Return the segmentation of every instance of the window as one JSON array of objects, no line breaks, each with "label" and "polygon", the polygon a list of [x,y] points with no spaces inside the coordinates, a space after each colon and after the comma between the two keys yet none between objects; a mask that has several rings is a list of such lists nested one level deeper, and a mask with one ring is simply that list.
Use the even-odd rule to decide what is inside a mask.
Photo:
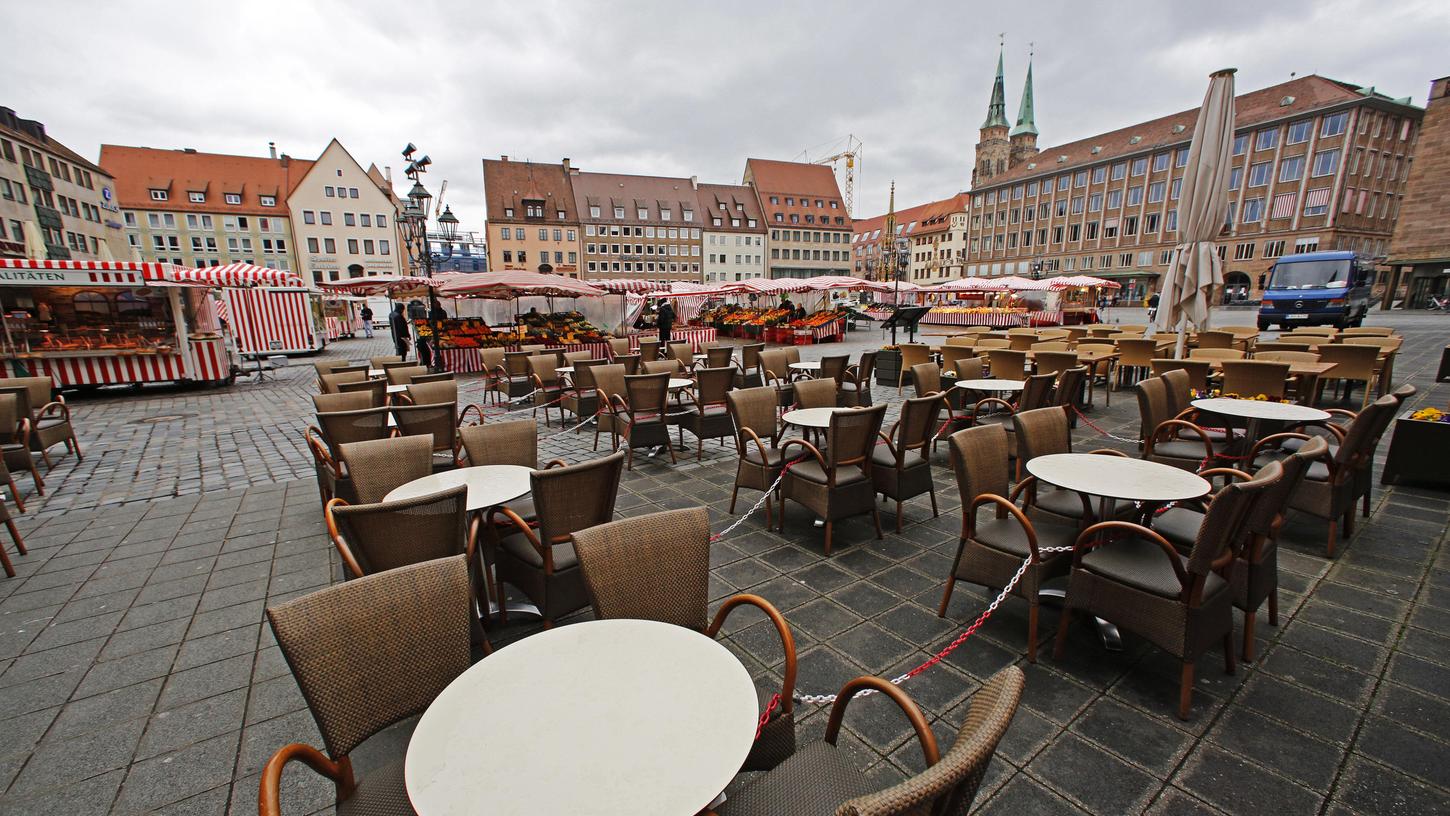
[{"label": "window", "polygon": [[1182,178],[1177,178],[1172,181],[1170,185],[1170,198],[1175,201],[1178,200],[1181,194]]},{"label": "window", "polygon": [[1177,211],[1174,209],[1167,212],[1164,219],[1164,231],[1177,231]]},{"label": "window", "polygon": [[1079,188],[1087,186],[1088,175],[1087,171],[1080,171],[1075,175],[1074,182],[1074,186]]},{"label": "window", "polygon": [[1294,248],[1294,253],[1299,254],[1316,251],[1319,244],[1319,237],[1314,237],[1297,239]]},{"label": "window", "polygon": [[566,217],[566,211],[562,210],[556,210],[556,217],[560,220],[564,220]]},{"label": "window", "polygon": [[1077,215],[1083,213],[1084,203],[1084,197],[1080,196],[1072,197],[1071,204],[1071,211],[1073,215]]},{"label": "window", "polygon": [[1154,234],[1158,232],[1159,222],[1159,215],[1156,213],[1149,213],[1144,216],[1143,225],[1143,232],[1146,234]]},{"label": "window", "polygon": [[1293,122],[1289,125],[1285,143],[1289,145],[1298,144],[1308,141],[1312,130],[1312,120],[1305,119]]},{"label": "window", "polygon": [[330,211],[320,211],[320,220],[322,225],[332,225],[332,215]]},{"label": "window", "polygon": [[390,244],[389,240],[383,239],[378,240],[379,254],[384,255],[390,255]]},{"label": "window", "polygon": [[323,243],[324,245],[324,251],[329,254],[333,254],[336,253],[336,246],[335,239],[331,238],[325,238]]},{"label": "window", "polygon": [[1284,158],[1280,164],[1279,182],[1286,182],[1299,180],[1302,177],[1304,168],[1304,157],[1300,156]]},{"label": "window", "polygon": [[1127,206],[1139,206],[1142,202],[1143,187],[1139,186],[1134,186],[1127,189]]},{"label": "window", "polygon": [[539,228],[538,232],[539,240],[542,241],[548,241],[548,228]]},{"label": "window", "polygon": [[1086,223],[1086,229],[1085,240],[1091,240],[1097,238],[1098,230],[1098,221],[1091,221]]},{"label": "window", "polygon": [[1138,219],[1136,216],[1129,216],[1123,219],[1122,234],[1126,237],[1137,235]]},{"label": "window", "polygon": [[1169,153],[1159,153],[1154,156],[1152,169],[1155,173],[1167,170],[1169,166]]},{"label": "window", "polygon": [[1147,158],[1138,158],[1133,161],[1131,175],[1134,176],[1140,176],[1145,174],[1147,170]]},{"label": "window", "polygon": [[1255,146],[1255,150],[1258,151],[1272,149],[1278,144],[1278,129],[1270,128],[1258,131],[1256,135]]},{"label": "window", "polygon": [[343,217],[344,225],[350,227],[356,226],[356,222],[355,215],[350,212],[344,212]]},{"label": "window", "polygon": [[272,207],[276,206],[276,196],[264,195],[259,197],[260,205],[266,207]]},{"label": "window", "polygon": [[1311,190],[1306,193],[1305,204],[1303,212],[1304,216],[1322,216],[1329,212],[1330,192],[1329,188],[1321,188],[1317,190]]},{"label": "window", "polygon": [[358,188],[348,188],[348,197],[354,199],[359,198],[359,192]]},{"label": "window", "polygon": [[625,208],[621,206],[617,206],[613,208],[614,219],[622,220],[625,216]]},{"label": "window", "polygon": [[1248,138],[1248,134],[1240,134],[1235,137],[1233,144],[1232,155],[1235,156],[1243,155],[1247,150]]},{"label": "window", "polygon": [[1188,160],[1189,152],[1188,148],[1180,148],[1175,153],[1175,167],[1179,168],[1186,167]]},{"label": "window", "polygon": [[1271,240],[1264,243],[1263,258],[1274,258],[1282,256],[1285,243],[1283,240]]},{"label": "window", "polygon": [[1333,175],[1338,169],[1340,153],[1337,149],[1315,152],[1312,172],[1312,176],[1317,177]]},{"label": "window", "polygon": [[1348,116],[1348,112],[1339,112],[1323,118],[1321,127],[1320,136],[1326,138],[1342,134],[1345,130]]},{"label": "window", "polygon": [[1234,255],[1235,260],[1253,260],[1255,249],[1255,244],[1250,242],[1236,244]]},{"label": "window", "polygon": [[1093,193],[1088,198],[1088,212],[1097,212],[1101,210],[1101,208],[1103,197],[1101,193]]},{"label": "window", "polygon": [[371,239],[363,239],[363,249],[364,253],[369,255],[374,254],[374,241]]},{"label": "window", "polygon": [[1102,233],[1104,238],[1117,238],[1119,223],[1118,219],[1109,219],[1103,222],[1103,231]]},{"label": "window", "polygon": [[1243,217],[1242,221],[1246,224],[1257,223],[1263,220],[1263,212],[1264,198],[1252,198],[1246,199],[1243,203]]},{"label": "window", "polygon": [[350,238],[347,241],[347,252],[354,255],[358,254],[358,240]]},{"label": "window", "polygon": [[227,193],[223,195],[225,203],[229,205],[239,205],[242,203],[240,194],[234,193]]},{"label": "window", "polygon": [[361,227],[370,227],[372,226],[370,214],[363,213],[365,214],[359,214],[359,219]]},{"label": "window", "polygon": [[[1096,184],[1103,182],[1106,176],[1107,168],[1102,166],[1100,166],[1093,169],[1092,174],[1092,183]],[[1117,173],[1117,166],[1114,166],[1115,180],[1118,178]]]},{"label": "window", "polygon": [[693,220],[693,210],[689,209],[684,209],[682,212],[682,216],[683,220],[688,222]]},{"label": "window", "polygon": [[1243,171],[1243,167],[1234,167],[1230,169],[1229,186],[1229,190],[1238,190],[1242,183]]},{"label": "window", "polygon": [[192,191],[188,193],[188,198],[191,203],[205,203],[206,197],[204,192]]},{"label": "window", "polygon": [[153,189],[150,190],[150,196],[153,201],[167,201],[169,197],[168,192],[163,189]]},{"label": "window", "polygon": [[1249,186],[1254,187],[1267,185],[1271,176],[1271,162],[1262,162],[1250,165],[1249,170]]},{"label": "window", "polygon": [[335,188],[331,186],[324,186],[324,193],[325,197],[335,197]]}]

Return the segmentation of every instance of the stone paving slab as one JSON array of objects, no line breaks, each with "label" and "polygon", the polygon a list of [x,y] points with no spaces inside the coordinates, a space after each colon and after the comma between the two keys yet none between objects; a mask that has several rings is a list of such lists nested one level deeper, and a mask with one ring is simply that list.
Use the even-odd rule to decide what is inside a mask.
[{"label": "stone paving slab", "polygon": [[[314,724],[262,618],[264,607],[337,581],[338,562],[324,533],[310,461],[300,443],[315,378],[304,360],[265,383],[210,391],[167,391],[73,399],[86,459],[57,456],[46,491],[18,521],[32,552],[16,559],[19,576],[0,581],[0,813],[255,813],[257,775],[269,754],[290,741],[321,743]],[[1131,636],[1123,653],[1104,652],[1085,629],[1073,632],[1065,659],[1024,663],[1026,609],[1009,600],[968,644],[905,686],[927,713],[939,739],[950,741],[981,681],[1013,662],[1028,672],[1027,695],[976,800],[982,813],[1450,813],[1450,682],[1450,550],[1445,543],[1450,494],[1375,486],[1374,511],[1333,561],[1323,558],[1323,524],[1292,517],[1281,542],[1281,620],[1276,628],[1259,623],[1258,659],[1226,677],[1216,651],[1202,659],[1192,721],[1175,718],[1176,662]],[[907,503],[901,534],[886,509],[882,541],[862,519],[839,524],[834,555],[826,559],[807,513],[791,504],[783,536],[752,516],[712,548],[710,592],[714,602],[740,590],[761,594],[781,608],[797,637],[800,691],[824,694],[860,673],[901,674],[950,640],[988,601],[985,590],[959,583],[945,619],[935,616],[960,524],[960,502],[941,449],[934,457],[940,518],[923,498]],[[620,516],[705,504],[717,531],[728,525],[734,450],[706,445],[703,462],[639,458],[620,488]],[[878,698],[853,702],[841,742],[874,784],[889,784],[922,767],[909,727]],[[1422,404],[1446,404],[1450,387],[1429,383],[1445,335],[1440,320],[1395,316],[1407,339],[1396,377],[1422,387]],[[732,616],[724,640],[764,687],[778,686],[783,656],[762,615]],[[288,813],[331,812],[329,784],[297,765],[283,777]],[[1131,439],[1138,416],[1129,392],[1089,415],[1100,429]],[[588,433],[547,437],[540,452],[576,462],[593,454]],[[406,727],[367,746],[354,758],[361,774],[407,736]],[[802,742],[824,733],[825,710],[800,705],[797,714]],[[386,351],[378,340],[337,343],[328,353],[357,359]],[[1132,448],[1082,424],[1073,435],[1078,446]],[[500,647],[537,630],[536,625],[516,623],[490,631]],[[843,346],[853,353],[880,340],[873,331]],[[1054,633],[1058,615],[1047,610],[1041,631]],[[807,348],[808,359],[843,347]],[[877,387],[877,396],[895,402],[894,389]],[[558,419],[541,434],[559,435]]]}]

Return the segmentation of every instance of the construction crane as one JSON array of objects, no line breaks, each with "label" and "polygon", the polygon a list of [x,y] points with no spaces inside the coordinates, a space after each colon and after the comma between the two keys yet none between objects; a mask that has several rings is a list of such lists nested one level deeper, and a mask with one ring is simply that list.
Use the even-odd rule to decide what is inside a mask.
[{"label": "construction crane", "polygon": [[434,218],[436,219],[442,211],[444,197],[448,186],[448,182],[446,179],[442,181],[438,195],[436,200]]},{"label": "construction crane", "polygon": [[[837,161],[845,160],[845,179],[843,195],[848,216],[854,217],[854,186],[855,176],[862,159],[862,142],[851,133],[845,139],[844,149],[833,154],[810,162],[819,165],[830,164],[835,170]],[[802,157],[807,156],[807,151],[802,151]]]}]

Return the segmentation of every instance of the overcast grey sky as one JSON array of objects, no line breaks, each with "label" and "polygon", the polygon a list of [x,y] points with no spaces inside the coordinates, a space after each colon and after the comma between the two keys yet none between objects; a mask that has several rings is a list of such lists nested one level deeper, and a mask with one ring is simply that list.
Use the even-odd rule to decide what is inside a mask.
[{"label": "overcast grey sky", "polygon": [[1430,78],[1450,72],[1443,56],[1450,29],[1450,2],[1325,0],[1180,2],[808,3],[740,1],[706,6],[679,2],[342,2],[250,0],[246,3],[6,0],[5,19],[15,33],[0,53],[1,103],[46,124],[52,136],[94,159],[102,142],[264,155],[268,140],[294,156],[312,158],[336,135],[361,163],[402,169],[398,150],[411,139],[435,160],[426,182],[434,193],[448,179],[447,199],[467,230],[483,228],[482,158],[501,155],[555,162],[565,155],[587,170],[701,177],[702,181],[739,183],[745,157],[818,158],[853,133],[865,143],[854,214],[865,217],[884,211],[888,182],[895,178],[902,206],[951,195],[967,186],[976,131],[984,116],[1001,33],[1006,33],[1008,117],[1016,117],[1029,43],[1035,43],[1035,93],[1040,145],[1046,147],[1198,105],[1211,70],[1233,65],[1241,93],[1311,72],[1376,87],[1423,105]]}]

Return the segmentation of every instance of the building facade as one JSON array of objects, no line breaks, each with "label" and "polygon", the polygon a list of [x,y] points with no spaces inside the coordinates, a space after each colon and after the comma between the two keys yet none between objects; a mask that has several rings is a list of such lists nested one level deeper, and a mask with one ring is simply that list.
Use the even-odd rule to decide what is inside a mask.
[{"label": "building facade", "polygon": [[190,149],[170,150],[102,144],[99,163],[117,179],[116,192],[131,253],[138,259],[198,267],[244,262],[285,270],[298,270],[297,248],[292,233],[287,198],[290,189],[306,172],[312,163],[284,156],[256,157],[203,153]]},{"label": "building facade", "polygon": [[365,170],[335,138],[300,177],[289,194],[286,202],[298,255],[298,270],[304,279],[314,284],[386,274],[400,274],[409,267],[405,249],[400,241],[397,223],[398,203],[386,180],[374,167]]},{"label": "building facade", "polygon": [[1410,308],[1425,308],[1433,298],[1450,296],[1450,229],[1446,226],[1450,215],[1450,77],[1442,77],[1432,82],[1421,128],[1416,160],[1408,170],[1404,198],[1394,230],[1386,263],[1392,267],[1384,289],[1384,305],[1388,308],[1401,299]]},{"label": "building facade", "polygon": [[570,181],[582,227],[584,274],[585,279],[640,278],[662,282],[702,282],[704,213],[701,209],[697,179],[584,172],[571,171]]},{"label": "building facade", "polygon": [[25,257],[86,260],[128,259],[120,208],[116,202],[114,178],[105,170],[49,136],[41,122],[19,118],[11,108],[0,107],[0,257]]},{"label": "building facade", "polygon": [[576,278],[581,276],[580,256],[582,251],[580,221],[571,184],[572,167],[567,157],[557,164],[511,161],[507,155],[497,160],[483,160],[487,214],[486,237],[488,268],[492,270],[522,270],[537,271],[546,265],[553,273]]},{"label": "building facade", "polygon": [[703,220],[702,257],[703,282],[707,284],[731,282],[766,277],[767,230],[755,191],[748,186],[732,185],[700,184],[698,188],[699,211]]},{"label": "building facade", "polygon": [[[966,224],[969,195],[964,193],[945,199],[904,209],[895,213],[896,233],[911,243],[907,281],[928,285],[965,276],[967,236]],[[854,222],[852,237],[852,274],[859,277],[878,277],[882,249],[881,234],[886,219],[885,215]]]},{"label": "building facade", "polygon": [[750,158],[746,163],[743,182],[754,188],[768,230],[766,266],[771,278],[803,278],[821,275],[850,275],[853,266],[851,254],[852,221],[847,212],[833,171],[830,166]]}]

